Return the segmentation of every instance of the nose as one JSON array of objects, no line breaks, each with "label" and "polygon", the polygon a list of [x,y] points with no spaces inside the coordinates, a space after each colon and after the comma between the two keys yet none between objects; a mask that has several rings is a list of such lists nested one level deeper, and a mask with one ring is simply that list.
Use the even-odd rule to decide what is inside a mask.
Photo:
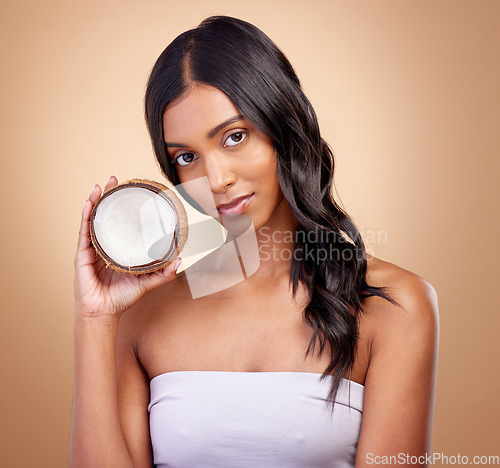
[{"label": "nose", "polygon": [[204,163],[205,170],[211,191],[214,193],[224,193],[227,187],[235,183],[236,179],[236,175],[233,169],[225,157],[217,153],[211,153],[205,158]]}]

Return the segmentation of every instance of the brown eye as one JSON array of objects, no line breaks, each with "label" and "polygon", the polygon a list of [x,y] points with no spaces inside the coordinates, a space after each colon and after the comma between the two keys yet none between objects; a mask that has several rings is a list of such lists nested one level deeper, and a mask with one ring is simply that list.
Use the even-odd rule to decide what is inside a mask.
[{"label": "brown eye", "polygon": [[232,134],[226,139],[225,145],[228,146],[235,146],[245,140],[247,135],[245,132],[236,132]]},{"label": "brown eye", "polygon": [[182,153],[182,154],[176,157],[175,160],[178,164],[182,166],[186,166],[198,158],[194,153]]}]

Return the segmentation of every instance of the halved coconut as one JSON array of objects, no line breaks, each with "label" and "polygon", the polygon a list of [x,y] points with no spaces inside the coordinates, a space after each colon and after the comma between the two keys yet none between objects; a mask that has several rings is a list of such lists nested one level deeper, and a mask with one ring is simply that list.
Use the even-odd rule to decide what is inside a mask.
[{"label": "halved coconut", "polygon": [[90,231],[92,243],[96,251],[110,267],[118,271],[138,275],[152,272],[163,268],[179,255],[187,239],[188,231],[188,219],[184,207],[174,192],[158,182],[144,179],[131,179],[106,191],[97,202],[92,211],[90,221]]}]

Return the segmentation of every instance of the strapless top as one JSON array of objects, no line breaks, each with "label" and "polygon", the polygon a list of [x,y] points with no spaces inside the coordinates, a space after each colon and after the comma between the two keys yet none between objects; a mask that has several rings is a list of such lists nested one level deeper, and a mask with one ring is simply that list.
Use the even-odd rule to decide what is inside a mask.
[{"label": "strapless top", "polygon": [[339,388],[333,413],[325,401],[331,384],[331,376],[319,381],[321,374],[301,372],[235,372],[213,371],[176,371],[158,375],[151,380],[149,411],[151,440],[155,466],[163,468],[240,468],[271,468],[275,467],[300,468],[354,467],[362,416],[364,386],[355,382],[343,379]]}]

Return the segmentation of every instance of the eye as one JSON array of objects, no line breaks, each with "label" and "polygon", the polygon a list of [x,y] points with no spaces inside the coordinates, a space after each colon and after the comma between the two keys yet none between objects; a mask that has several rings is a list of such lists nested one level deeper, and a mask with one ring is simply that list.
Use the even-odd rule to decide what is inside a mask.
[{"label": "eye", "polygon": [[181,166],[186,166],[190,164],[194,161],[198,159],[198,155],[197,157],[194,153],[183,153],[173,159],[175,162]]},{"label": "eye", "polygon": [[225,144],[227,146],[235,146],[245,140],[247,136],[247,132],[236,132],[232,134],[226,139]]}]

